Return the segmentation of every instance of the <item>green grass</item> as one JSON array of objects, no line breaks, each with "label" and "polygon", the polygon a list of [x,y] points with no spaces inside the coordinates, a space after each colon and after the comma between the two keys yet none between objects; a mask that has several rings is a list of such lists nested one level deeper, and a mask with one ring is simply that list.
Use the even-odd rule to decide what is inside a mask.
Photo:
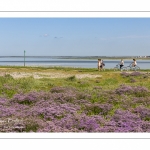
[{"label": "green grass", "polygon": [[[52,67],[48,68],[42,67],[1,67],[1,72],[7,73],[6,75],[2,76],[0,76],[0,95],[3,96],[12,97],[14,94],[22,92],[25,93],[32,91],[48,91],[53,87],[59,86],[68,87],[68,86],[77,88],[81,91],[91,91],[93,92],[94,87],[101,87],[106,90],[109,89],[114,89],[121,85],[122,84],[140,86],[144,86],[150,89],[150,83],[149,85],[150,79],[150,75],[145,74],[145,77],[144,75],[140,76],[128,77],[124,77],[122,76],[120,71],[116,71],[116,72],[110,69],[107,69],[104,71],[99,72],[97,69],[85,68],[76,68],[56,67]],[[21,78],[15,79],[9,74],[14,72],[26,72],[30,73],[35,72],[50,72],[70,75],[70,77],[60,78],[48,78],[44,77],[40,79],[36,79],[31,76],[32,77]],[[76,74],[86,74],[101,75],[101,77],[93,78],[81,78],[83,79],[76,78]],[[142,70],[141,72],[145,73],[150,71],[150,70]],[[134,80],[136,82],[131,82]],[[95,101],[97,101],[96,98]]]}]

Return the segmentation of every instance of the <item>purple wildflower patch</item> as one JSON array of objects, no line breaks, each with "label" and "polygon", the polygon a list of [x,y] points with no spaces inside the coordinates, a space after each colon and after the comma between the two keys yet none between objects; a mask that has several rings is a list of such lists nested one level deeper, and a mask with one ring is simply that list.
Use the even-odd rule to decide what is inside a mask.
[{"label": "purple wildflower patch", "polygon": [[134,94],[140,97],[143,96],[147,95],[148,93],[149,95],[149,90],[145,87],[139,86],[135,86],[121,85],[120,87],[115,90],[116,94],[122,95],[123,94]]},{"label": "purple wildflower patch", "polygon": [[121,75],[124,77],[136,76],[140,76],[144,74],[143,73],[135,71],[131,73],[123,72],[121,72]]},{"label": "purple wildflower patch", "polygon": [[82,92],[74,88],[66,87],[54,87],[49,91],[40,91],[38,92],[34,91],[27,93],[22,93],[14,95],[12,98],[0,98],[0,132],[150,132],[150,106],[149,91],[147,88],[140,86],[132,86],[122,85],[114,90],[104,90],[100,88],[96,87],[90,91],[86,91]]}]

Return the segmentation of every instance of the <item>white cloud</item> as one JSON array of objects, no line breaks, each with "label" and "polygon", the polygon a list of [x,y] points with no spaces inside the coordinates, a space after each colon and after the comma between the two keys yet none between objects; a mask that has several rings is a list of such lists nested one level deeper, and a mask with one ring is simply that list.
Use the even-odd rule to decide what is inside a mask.
[{"label": "white cloud", "polygon": [[46,33],[42,36],[47,37],[50,35]]}]

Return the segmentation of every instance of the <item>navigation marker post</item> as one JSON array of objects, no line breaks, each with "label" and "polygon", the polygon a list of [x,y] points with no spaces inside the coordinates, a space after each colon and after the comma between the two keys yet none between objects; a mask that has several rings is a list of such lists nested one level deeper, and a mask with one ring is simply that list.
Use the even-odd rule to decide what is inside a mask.
[{"label": "navigation marker post", "polygon": [[24,51],[24,67],[25,65],[25,49]]}]

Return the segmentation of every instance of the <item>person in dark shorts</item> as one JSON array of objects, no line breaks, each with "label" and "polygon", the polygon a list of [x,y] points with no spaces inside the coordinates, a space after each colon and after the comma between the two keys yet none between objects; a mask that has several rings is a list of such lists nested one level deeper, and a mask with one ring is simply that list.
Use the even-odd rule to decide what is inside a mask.
[{"label": "person in dark shorts", "polygon": [[124,63],[123,59],[121,59],[120,66],[120,71],[124,65]]},{"label": "person in dark shorts", "polygon": [[104,69],[105,63],[104,64],[103,60],[101,60],[101,69],[105,70]]}]

